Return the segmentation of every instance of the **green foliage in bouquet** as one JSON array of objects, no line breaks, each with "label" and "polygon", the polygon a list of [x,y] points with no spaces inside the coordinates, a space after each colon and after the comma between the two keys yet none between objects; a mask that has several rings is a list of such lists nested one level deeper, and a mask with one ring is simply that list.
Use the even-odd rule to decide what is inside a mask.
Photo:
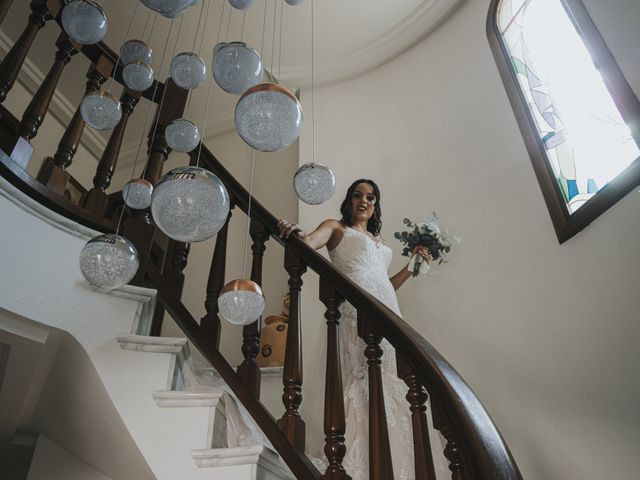
[{"label": "green foliage in bouquet", "polygon": [[447,255],[451,249],[451,244],[445,233],[441,231],[438,221],[437,215],[433,212],[424,223],[415,223],[406,217],[402,222],[407,226],[407,230],[400,232],[395,232],[393,236],[406,246],[403,248],[402,255],[406,256],[410,256],[414,249],[419,246],[423,246],[428,249],[432,259],[438,261],[439,265],[447,260]]}]

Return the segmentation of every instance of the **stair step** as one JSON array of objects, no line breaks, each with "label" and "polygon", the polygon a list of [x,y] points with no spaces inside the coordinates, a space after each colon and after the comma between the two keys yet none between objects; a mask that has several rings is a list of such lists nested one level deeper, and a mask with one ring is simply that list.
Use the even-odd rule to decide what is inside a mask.
[{"label": "stair step", "polygon": [[136,335],[127,334],[118,336],[117,340],[122,349],[158,353],[180,353],[188,342],[186,338],[163,337]]},{"label": "stair step", "polygon": [[159,407],[214,407],[218,405],[220,399],[224,392],[220,390],[186,391],[156,390],[151,393],[154,399]]},{"label": "stair step", "polygon": [[295,478],[288,469],[275,452],[263,445],[251,445],[239,447],[193,450],[192,455],[198,467],[205,468],[225,466],[248,465],[254,464],[269,472],[277,478],[284,479],[293,479]]}]

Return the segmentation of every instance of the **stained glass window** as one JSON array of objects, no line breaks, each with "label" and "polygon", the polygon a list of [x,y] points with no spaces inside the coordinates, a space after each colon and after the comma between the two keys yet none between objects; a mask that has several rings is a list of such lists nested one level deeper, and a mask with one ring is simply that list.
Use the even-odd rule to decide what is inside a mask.
[{"label": "stained glass window", "polygon": [[560,0],[504,0],[499,3],[497,14],[497,26],[510,57],[511,67],[517,79],[546,152],[548,161],[559,187],[569,214],[574,213],[640,156],[640,150],[614,102],[592,58]]}]

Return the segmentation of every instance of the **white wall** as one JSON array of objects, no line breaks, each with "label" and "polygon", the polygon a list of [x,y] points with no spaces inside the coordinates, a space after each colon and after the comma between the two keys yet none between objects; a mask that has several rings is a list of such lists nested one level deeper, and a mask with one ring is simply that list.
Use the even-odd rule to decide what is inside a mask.
[{"label": "white wall", "polygon": [[[311,229],[326,217],[338,218],[338,208],[348,184],[360,177],[374,178],[382,189],[383,237],[395,251],[392,274],[407,262],[392,234],[402,228],[402,217],[418,220],[432,210],[439,212],[443,225],[463,234],[463,241],[437,276],[409,280],[398,294],[404,317],[445,356],[471,385],[500,428],[526,479],[567,479],[636,478],[640,463],[636,448],[640,443],[640,416],[636,413],[640,397],[640,364],[637,353],[640,340],[640,254],[640,195],[635,190],[575,237],[561,246],[558,241],[484,32],[489,0],[469,0],[435,32],[400,57],[360,77],[316,90],[316,161],[330,165],[337,175],[338,194],[322,207],[299,206],[302,226]],[[322,388],[311,388],[323,382],[323,344],[317,340],[324,327],[313,276],[305,275],[305,380],[302,410],[316,446],[321,436]],[[301,164],[311,160],[310,125],[308,121],[301,142]]]},{"label": "white wall", "polygon": [[44,435],[40,435],[38,439],[28,475],[26,480],[109,480],[110,478],[71,454],[52,441]]}]

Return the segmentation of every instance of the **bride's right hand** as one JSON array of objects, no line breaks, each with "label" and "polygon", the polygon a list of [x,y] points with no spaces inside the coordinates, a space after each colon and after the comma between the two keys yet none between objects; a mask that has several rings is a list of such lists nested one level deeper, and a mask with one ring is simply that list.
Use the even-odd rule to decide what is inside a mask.
[{"label": "bride's right hand", "polygon": [[296,235],[301,238],[304,238],[306,235],[300,226],[294,222],[292,222],[282,219],[280,219],[277,224],[279,232],[280,238],[288,238],[292,233]]}]

